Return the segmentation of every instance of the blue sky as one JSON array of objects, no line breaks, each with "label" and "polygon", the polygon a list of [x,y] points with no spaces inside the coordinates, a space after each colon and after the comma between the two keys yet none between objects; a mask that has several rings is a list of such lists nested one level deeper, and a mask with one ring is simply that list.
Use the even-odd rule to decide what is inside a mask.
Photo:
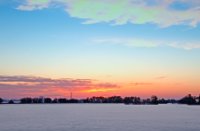
[{"label": "blue sky", "polygon": [[[13,0],[9,1],[5,0],[0,0],[0,62],[0,74],[4,76],[14,76],[18,75],[23,76],[38,76],[54,78],[87,78],[105,82],[109,82],[121,85],[125,85],[132,82],[154,82],[156,77],[164,76],[169,78],[162,82],[161,87],[170,83],[182,83],[186,89],[189,86],[193,88],[189,91],[194,92],[198,90],[200,85],[199,81],[200,53],[200,14],[200,2],[197,0],[173,0],[169,1],[165,0],[161,1],[151,0],[105,0],[101,1],[95,0],[86,0],[85,3],[80,0],[76,0],[72,1],[68,0]],[[181,90],[181,86],[176,88]]]}]

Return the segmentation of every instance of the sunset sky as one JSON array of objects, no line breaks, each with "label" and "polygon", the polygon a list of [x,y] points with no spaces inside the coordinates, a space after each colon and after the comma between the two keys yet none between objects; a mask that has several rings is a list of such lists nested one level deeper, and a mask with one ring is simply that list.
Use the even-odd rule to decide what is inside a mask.
[{"label": "sunset sky", "polygon": [[149,97],[152,95],[168,98],[179,98],[188,94],[200,95],[200,0],[0,0],[0,97],[7,98],[18,98],[30,96],[33,97],[43,96],[55,98],[56,97],[69,97],[71,91],[74,98],[83,98],[93,96],[111,96],[115,95]]}]

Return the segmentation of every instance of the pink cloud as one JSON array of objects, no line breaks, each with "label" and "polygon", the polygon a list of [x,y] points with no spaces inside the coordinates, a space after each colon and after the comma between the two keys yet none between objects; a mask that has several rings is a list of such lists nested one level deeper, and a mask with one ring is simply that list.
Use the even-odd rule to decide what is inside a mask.
[{"label": "pink cloud", "polygon": [[3,97],[9,97],[13,96],[17,97],[30,96],[38,96],[42,95],[55,97],[53,96],[66,96],[67,93],[71,91],[79,91],[83,90],[100,89],[112,89],[119,88],[119,85],[111,83],[105,83],[90,79],[73,79],[69,78],[63,79],[54,79],[41,77],[27,76],[0,76],[0,96]]}]

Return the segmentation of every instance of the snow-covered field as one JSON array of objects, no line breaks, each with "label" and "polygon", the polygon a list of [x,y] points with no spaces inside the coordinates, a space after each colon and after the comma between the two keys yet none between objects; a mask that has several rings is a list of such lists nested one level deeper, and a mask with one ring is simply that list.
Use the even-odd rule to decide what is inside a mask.
[{"label": "snow-covered field", "polygon": [[136,106],[134,105],[112,104],[65,104],[37,105],[31,104],[33,105],[0,105],[0,131],[200,131],[200,106],[174,105],[160,105],[156,106],[148,105],[140,105]]}]

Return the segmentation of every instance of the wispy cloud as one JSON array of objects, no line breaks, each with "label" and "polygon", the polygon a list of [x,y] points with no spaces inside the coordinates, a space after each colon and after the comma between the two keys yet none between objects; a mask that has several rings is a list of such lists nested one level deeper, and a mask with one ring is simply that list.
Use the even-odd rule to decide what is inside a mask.
[{"label": "wispy cloud", "polygon": [[168,77],[166,76],[160,76],[158,77],[154,78],[156,79],[166,79]]},{"label": "wispy cloud", "polygon": [[[174,25],[188,25],[194,27],[200,22],[200,7],[199,9],[200,4],[199,0],[23,0],[24,2],[16,8],[22,10],[26,10],[28,11],[42,9],[57,5],[58,4],[62,4],[68,14],[72,17],[83,19],[85,20],[84,24],[90,24],[102,22],[106,22],[111,23],[116,25],[120,25],[128,23],[139,24],[143,24],[150,23],[158,25],[161,27],[168,27]],[[188,7],[180,10],[172,5],[178,3]]]},{"label": "wispy cloud", "polygon": [[141,82],[136,82],[134,83],[130,83],[131,86],[146,86],[153,85],[153,83]]},{"label": "wispy cloud", "polygon": [[102,38],[98,38],[100,39],[92,39],[91,41],[97,44],[118,44],[127,46],[138,47],[156,47],[162,44],[163,43],[162,41],[152,40],[151,41],[137,38],[104,38],[106,39]]},{"label": "wispy cloud", "polygon": [[34,10],[38,10],[46,8],[48,8],[50,4],[52,1],[50,0],[25,0],[25,2],[21,5],[18,6],[17,9],[22,10],[30,11]]},{"label": "wispy cloud", "polygon": [[151,48],[156,47],[160,47],[165,46],[174,48],[178,48],[187,50],[196,49],[200,49],[200,42],[198,41],[188,41],[190,42],[182,41],[176,41],[160,40],[145,39],[137,38],[96,38],[91,40],[92,43],[101,44],[116,44],[128,46],[133,47]]},{"label": "wispy cloud", "polygon": [[3,95],[4,93],[13,95],[20,94],[25,96],[30,95],[35,95],[39,94],[43,95],[47,95],[51,94],[52,95],[56,93],[56,94],[62,96],[64,92],[65,93],[69,91],[73,91],[90,90],[111,90],[118,89],[120,86],[116,84],[105,82],[99,82],[95,80],[89,79],[73,79],[69,78],[65,79],[54,79],[41,77],[25,76],[0,76],[0,91],[1,89],[0,95]]}]

